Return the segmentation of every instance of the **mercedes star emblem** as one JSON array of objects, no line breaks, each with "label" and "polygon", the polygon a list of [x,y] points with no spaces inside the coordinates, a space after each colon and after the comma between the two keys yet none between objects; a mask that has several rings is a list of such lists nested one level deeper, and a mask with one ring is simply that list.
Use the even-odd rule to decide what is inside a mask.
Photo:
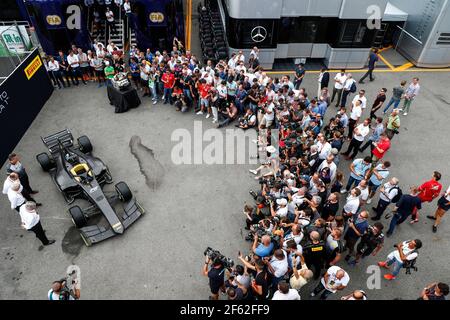
[{"label": "mercedes star emblem", "polygon": [[262,42],[266,39],[267,35],[267,29],[261,26],[256,26],[251,32],[251,37],[254,42]]}]

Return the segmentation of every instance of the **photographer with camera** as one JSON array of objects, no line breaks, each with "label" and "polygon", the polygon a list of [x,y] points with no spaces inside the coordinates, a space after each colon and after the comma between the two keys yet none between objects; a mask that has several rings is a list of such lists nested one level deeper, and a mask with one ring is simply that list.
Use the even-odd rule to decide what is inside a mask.
[{"label": "photographer with camera", "polygon": [[422,290],[421,295],[417,300],[446,300],[445,295],[446,297],[449,293],[449,287],[446,283],[438,282],[440,283],[436,282],[429,285]]},{"label": "photographer with camera", "polygon": [[252,247],[252,252],[258,256],[262,258],[267,257],[271,255],[274,249],[274,245],[270,236],[268,235],[263,235],[261,238],[261,242],[259,242],[259,238],[258,235],[254,235],[254,241]]},{"label": "photographer with camera", "polygon": [[380,262],[378,264],[379,266],[384,268],[389,269],[391,265],[394,265],[394,269],[392,273],[384,275],[385,280],[394,280],[397,276],[400,271],[402,267],[413,267],[418,256],[418,251],[422,246],[422,241],[418,239],[414,240],[405,241],[394,246],[396,249],[389,254],[386,261]]},{"label": "photographer with camera", "polygon": [[55,301],[61,301],[76,300],[80,299],[80,290],[78,282],[71,276],[73,275],[68,275],[68,277],[57,281],[53,281],[51,288],[48,292],[48,300]]},{"label": "photographer with camera", "polygon": [[209,278],[209,285],[211,292],[210,300],[219,300],[219,291],[225,292],[225,267],[222,260],[216,256],[213,260],[205,253],[205,263],[202,270],[203,271],[203,275]]},{"label": "photographer with camera", "polygon": [[376,222],[373,226],[369,226],[366,233],[361,237],[361,240],[357,246],[356,251],[356,255],[354,260],[349,262],[350,265],[354,265],[358,264],[361,258],[364,258],[372,254],[372,256],[376,256],[379,251],[383,248],[384,240],[384,234],[382,233],[384,226],[380,222]]}]

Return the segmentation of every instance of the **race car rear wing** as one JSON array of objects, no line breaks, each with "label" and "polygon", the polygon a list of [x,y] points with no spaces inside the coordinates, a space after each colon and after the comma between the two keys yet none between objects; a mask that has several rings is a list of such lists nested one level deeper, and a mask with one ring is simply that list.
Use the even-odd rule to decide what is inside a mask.
[{"label": "race car rear wing", "polygon": [[59,146],[60,142],[64,147],[69,147],[73,146],[73,136],[71,132],[67,129],[64,130],[45,137],[41,137],[42,140],[44,144],[48,149],[51,154],[53,154],[59,151]]}]

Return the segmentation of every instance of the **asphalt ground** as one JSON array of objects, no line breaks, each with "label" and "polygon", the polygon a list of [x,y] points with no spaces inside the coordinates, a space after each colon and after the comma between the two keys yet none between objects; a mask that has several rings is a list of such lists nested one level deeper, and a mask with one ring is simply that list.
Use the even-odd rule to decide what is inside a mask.
[{"label": "asphalt ground", "polygon": [[[44,204],[39,209],[43,226],[50,238],[56,239],[56,244],[43,248],[34,235],[19,228],[20,220],[16,212],[10,210],[9,202],[4,195],[0,203],[0,299],[45,299],[52,282],[64,276],[67,265],[76,264],[81,268],[81,299],[207,299],[209,294],[207,278],[202,276],[203,252],[209,245],[237,261],[237,251],[249,252],[250,244],[245,241],[244,219],[242,209],[245,202],[253,202],[247,191],[258,186],[248,170],[255,165],[175,165],[171,159],[171,152],[176,143],[170,140],[175,129],[185,128],[193,135],[194,120],[202,120],[204,130],[214,127],[211,121],[191,113],[181,114],[168,105],[152,105],[149,98],[143,98],[142,106],[123,114],[115,114],[107,99],[106,89],[91,84],[75,88],[56,90],[15,149],[28,171],[32,186],[41,192],[35,198]],[[42,171],[35,159],[35,155],[46,150],[39,138],[68,127],[75,136],[89,135],[94,147],[94,154],[104,160],[109,167],[116,182],[126,181],[147,212],[144,216],[122,235],[88,248],[84,246],[67,213],[68,207],[47,174]],[[446,189],[450,182],[448,166],[450,145],[449,139],[450,97],[448,90],[449,73],[443,72],[384,72],[376,74],[376,80],[359,87],[367,89],[369,106],[381,86],[389,89],[388,100],[392,87],[403,81],[419,75],[422,89],[408,116],[402,118],[401,133],[394,138],[392,148],[386,158],[392,162],[392,176],[398,176],[404,191],[410,186],[428,180],[435,169],[443,174],[442,183]],[[377,257],[370,257],[356,267],[342,266],[349,272],[351,279],[346,294],[355,289],[365,289],[370,299],[415,299],[420,291],[427,283],[435,281],[450,282],[447,268],[449,259],[449,225],[447,216],[436,234],[431,233],[431,223],[424,216],[435,211],[434,204],[424,204],[419,224],[411,225],[407,221],[398,228]],[[424,243],[418,262],[418,271],[406,276],[403,271],[396,281],[390,282],[380,279],[380,289],[367,289],[368,267],[383,259],[392,249],[395,242],[419,237]],[[316,92],[316,74],[306,74],[304,85],[310,93]],[[316,283],[311,283],[301,291],[304,300]],[[340,168],[348,174],[348,164],[342,159]],[[327,119],[336,112],[332,105],[327,112]],[[329,299],[340,298],[340,294]],[[367,108],[364,115],[370,115]]]}]

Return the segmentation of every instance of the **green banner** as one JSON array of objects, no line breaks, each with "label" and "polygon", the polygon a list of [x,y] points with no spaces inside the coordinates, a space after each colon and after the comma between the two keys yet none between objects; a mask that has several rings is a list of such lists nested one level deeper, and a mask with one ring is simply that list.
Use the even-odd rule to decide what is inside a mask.
[{"label": "green banner", "polygon": [[22,54],[31,49],[31,43],[25,26],[18,26],[12,25],[10,26],[0,26],[0,57],[4,57],[14,55],[18,55]]}]

